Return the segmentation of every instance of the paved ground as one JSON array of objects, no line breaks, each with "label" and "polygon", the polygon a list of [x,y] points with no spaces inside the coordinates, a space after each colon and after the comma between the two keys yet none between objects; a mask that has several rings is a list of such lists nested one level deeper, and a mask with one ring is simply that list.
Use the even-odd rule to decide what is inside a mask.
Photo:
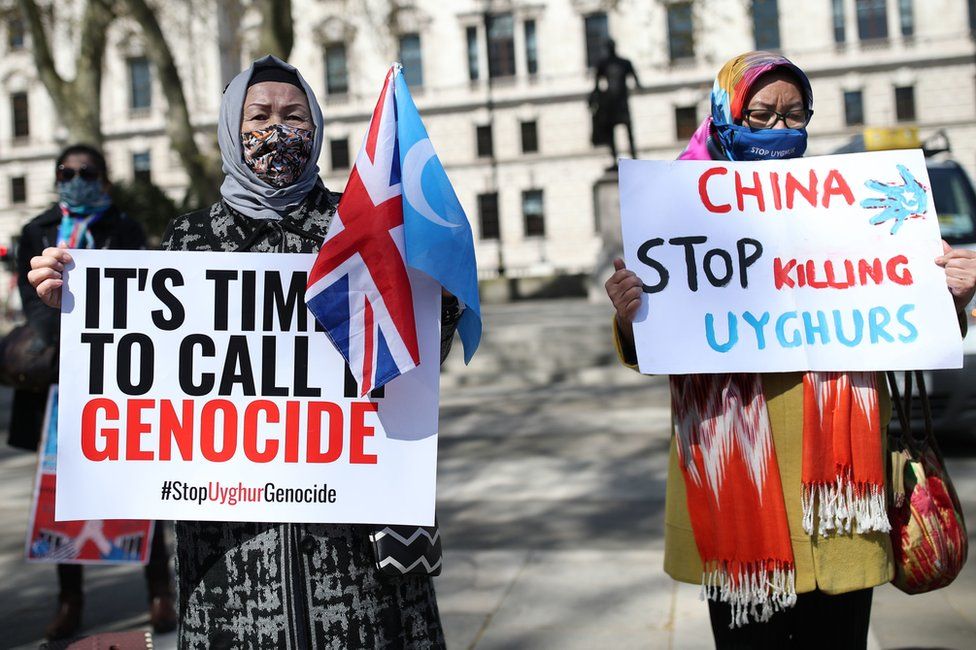
[{"label": "paved ground", "polygon": [[[464,386],[457,366],[450,367],[443,398],[439,486],[439,516],[444,529],[446,567],[437,584],[442,615],[451,648],[692,649],[712,647],[705,606],[698,601],[696,587],[676,584],[662,573],[662,520],[668,420],[666,384],[613,367],[573,368],[572,358],[598,364],[605,357],[579,348],[573,341],[598,341],[606,319],[603,311],[578,303],[548,303],[540,309],[527,306],[497,307],[489,335],[497,348],[468,371],[497,378],[486,384]],[[54,570],[48,566],[27,566],[21,559],[34,456],[4,448],[0,449],[0,593],[0,647],[33,647],[51,611],[55,595]],[[872,632],[873,648],[976,648],[976,564],[971,563],[953,586],[932,594],[908,597],[887,586],[876,591]],[[88,572],[87,629],[123,629],[145,625],[144,592],[138,570],[105,569]],[[972,523],[976,521],[976,444],[958,446],[950,467]],[[553,330],[553,317],[567,310],[586,332]],[[173,635],[156,639],[157,648],[176,647]],[[545,364],[534,363],[534,351],[548,345]],[[522,341],[523,351],[516,351],[505,341]]]}]

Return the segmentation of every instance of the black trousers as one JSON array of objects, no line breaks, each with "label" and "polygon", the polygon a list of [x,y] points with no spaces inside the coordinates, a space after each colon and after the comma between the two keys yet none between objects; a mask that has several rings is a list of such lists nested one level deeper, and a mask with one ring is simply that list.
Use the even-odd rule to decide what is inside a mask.
[{"label": "black trousers", "polygon": [[711,624],[717,650],[798,650],[830,648],[834,650],[864,650],[867,644],[873,589],[866,589],[833,596],[817,591],[798,595],[795,607],[775,614],[767,623],[752,623],[730,630],[731,608],[726,604],[708,601]]},{"label": "black trousers", "polygon": [[[171,593],[171,577],[169,567],[169,557],[162,522],[157,522],[151,544],[148,562],[144,569],[150,598]],[[60,593],[64,595],[81,595],[83,591],[83,566],[78,564],[57,564]]]}]

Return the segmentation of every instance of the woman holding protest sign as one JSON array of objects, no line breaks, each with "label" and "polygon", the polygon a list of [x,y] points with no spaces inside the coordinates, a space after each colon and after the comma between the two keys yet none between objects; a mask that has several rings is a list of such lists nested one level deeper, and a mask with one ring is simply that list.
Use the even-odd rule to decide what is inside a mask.
[{"label": "woman holding protest sign", "polygon": [[[665,570],[678,581],[700,584],[708,600],[713,632],[718,648],[866,647],[873,587],[890,581],[894,572],[885,494],[885,430],[891,408],[883,377],[873,372],[809,372],[799,373],[676,375],[670,377],[674,428],[668,481],[665,526]],[[813,94],[806,74],[786,58],[767,52],[750,52],[731,59],[720,71],[713,86],[711,115],[701,125],[679,158],[689,160],[751,161],[802,157],[807,147],[806,127],[813,114]],[[621,359],[628,366],[637,367],[632,321],[642,303],[644,288],[641,280],[619,260],[605,286],[615,309],[615,339]],[[963,309],[976,293],[976,252],[949,249],[934,262],[945,268],[946,280],[964,329]]]},{"label": "woman holding protest sign", "polygon": [[[58,247],[79,248],[142,249],[146,247],[145,234],[140,224],[117,209],[112,202],[106,162],[100,151],[87,145],[75,144],[64,149],[57,158],[55,170],[58,202],[23,226],[18,249],[18,284],[28,327],[39,340],[52,349],[56,365],[60,328],[59,312],[51,308],[55,295],[40,296],[34,288],[40,282],[58,277],[57,256],[64,254]],[[175,629],[177,620],[167,551],[162,526],[156,526],[145,572],[150,600],[150,622],[156,632],[168,632]],[[74,636],[81,626],[83,595],[83,569],[81,564],[58,564],[59,606],[57,614],[44,632],[47,639],[59,639]],[[15,389],[10,426],[10,445],[36,451],[40,442],[48,391]],[[56,382],[56,366],[52,372]]]},{"label": "woman holding protest sign", "polygon": [[[375,527],[355,525],[202,522],[176,522],[179,589],[181,611],[180,648],[439,648],[445,645],[430,571],[390,577],[378,568],[370,534]],[[278,253],[310,253],[319,250],[341,198],[322,184],[317,163],[323,140],[323,116],[311,88],[295,68],[269,55],[253,63],[225,88],[217,134],[225,176],[221,189],[221,200],[208,208],[173,219],[164,237],[163,246],[167,250]],[[447,356],[460,314],[457,299],[445,295],[442,311],[441,359]],[[49,271],[34,283],[41,298],[57,305],[60,280]],[[62,261],[38,263],[59,271]]]}]

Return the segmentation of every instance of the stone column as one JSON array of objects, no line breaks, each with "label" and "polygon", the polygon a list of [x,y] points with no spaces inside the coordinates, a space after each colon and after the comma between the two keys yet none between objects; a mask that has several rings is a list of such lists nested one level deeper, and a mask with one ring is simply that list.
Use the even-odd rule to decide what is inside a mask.
[{"label": "stone column", "polygon": [[593,193],[596,227],[602,241],[602,245],[589,281],[588,294],[590,302],[605,302],[609,305],[604,286],[605,281],[613,273],[613,260],[623,255],[619,199],[618,176],[617,171],[607,171],[594,184]]}]

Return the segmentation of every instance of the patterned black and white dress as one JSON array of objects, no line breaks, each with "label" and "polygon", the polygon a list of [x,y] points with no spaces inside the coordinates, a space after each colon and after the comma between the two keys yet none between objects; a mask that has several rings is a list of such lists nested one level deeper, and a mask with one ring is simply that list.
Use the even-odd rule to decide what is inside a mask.
[{"label": "patterned black and white dress", "polygon": [[[378,574],[366,526],[350,525],[202,522],[176,522],[177,565],[181,619],[179,648],[328,648],[332,649],[385,648],[445,648],[432,580],[425,576],[394,580]],[[173,219],[163,239],[164,250],[315,253],[327,230],[340,196],[316,185],[302,205],[282,220],[253,219],[236,213],[222,203]],[[457,308],[446,300],[442,322],[442,361],[449,351],[457,319]]]}]

